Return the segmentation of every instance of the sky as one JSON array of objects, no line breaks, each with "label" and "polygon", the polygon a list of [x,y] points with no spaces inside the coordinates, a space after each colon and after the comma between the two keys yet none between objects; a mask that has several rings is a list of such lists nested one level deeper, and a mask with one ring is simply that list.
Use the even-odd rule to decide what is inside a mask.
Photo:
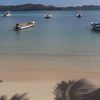
[{"label": "sky", "polygon": [[39,4],[51,5],[58,6],[73,6],[86,5],[100,5],[100,0],[0,0],[0,5],[15,5],[28,3]]}]

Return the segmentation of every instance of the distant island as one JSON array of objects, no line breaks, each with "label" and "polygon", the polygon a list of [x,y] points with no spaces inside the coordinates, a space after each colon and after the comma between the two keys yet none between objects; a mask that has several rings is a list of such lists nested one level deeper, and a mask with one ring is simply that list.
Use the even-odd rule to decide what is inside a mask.
[{"label": "distant island", "polygon": [[50,5],[50,6],[45,5],[41,4],[24,4],[22,5],[14,5],[6,6],[0,5],[0,11],[8,11],[6,10],[15,11],[26,11],[39,10],[79,10],[77,9],[82,10],[100,10],[100,6],[96,5],[87,5],[72,7],[74,6],[64,7],[58,7]]}]

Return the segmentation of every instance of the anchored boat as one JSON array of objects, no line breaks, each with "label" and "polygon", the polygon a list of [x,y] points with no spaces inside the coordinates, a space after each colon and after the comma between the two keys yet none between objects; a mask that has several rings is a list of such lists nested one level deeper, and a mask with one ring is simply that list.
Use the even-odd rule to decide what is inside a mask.
[{"label": "anchored boat", "polygon": [[24,29],[29,28],[35,25],[35,21],[31,21],[29,22],[21,23],[17,23],[15,27],[13,28],[16,30],[20,30]]},{"label": "anchored boat", "polygon": [[52,16],[53,15],[47,14],[43,17],[46,19],[50,19]]},{"label": "anchored boat", "polygon": [[4,17],[11,16],[11,15],[10,11],[7,11],[4,15]]},{"label": "anchored boat", "polygon": [[77,17],[79,18],[82,17],[82,13],[77,13]]},{"label": "anchored boat", "polygon": [[77,16],[78,18],[82,17],[82,12],[80,11],[77,12]]},{"label": "anchored boat", "polygon": [[100,23],[96,22],[91,22],[92,28],[94,30],[100,31]]}]

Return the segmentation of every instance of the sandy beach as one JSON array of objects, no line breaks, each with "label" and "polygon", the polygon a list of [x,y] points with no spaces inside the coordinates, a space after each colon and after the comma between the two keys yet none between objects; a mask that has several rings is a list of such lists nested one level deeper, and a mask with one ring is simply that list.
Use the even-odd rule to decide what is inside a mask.
[{"label": "sandy beach", "polygon": [[46,70],[40,69],[36,69],[32,70],[15,70],[17,71],[12,70],[10,70],[14,72],[9,72],[5,71],[5,76],[3,73],[1,77],[4,79],[4,82],[0,83],[0,91],[1,95],[5,95],[4,94],[8,96],[8,98],[12,98],[10,97],[18,93],[19,94],[28,93],[27,97],[31,100],[35,99],[38,100],[54,100],[54,96],[53,92],[56,86],[56,84],[61,82],[61,80],[66,80],[66,81],[70,79],[70,80],[73,79],[79,79],[84,77],[85,78],[89,79],[89,81],[98,86],[100,85],[99,82],[100,84],[99,76],[100,78],[100,73],[94,72],[81,72],[75,71],[59,70],[54,69],[56,70],[51,69],[53,70],[45,69]]},{"label": "sandy beach", "polygon": [[9,98],[15,94],[17,93],[21,94],[24,93],[28,93],[28,96],[30,100],[36,99],[37,100],[54,100],[54,94],[52,93],[57,83],[61,82],[63,80],[75,80],[83,78],[87,79],[92,83],[98,85],[96,86],[100,86],[100,79],[99,81],[100,73],[100,68],[99,70],[100,61],[99,63],[100,57],[98,56],[81,56],[70,55],[64,56],[56,56],[38,55],[31,56],[27,55],[22,56],[20,55],[1,55],[0,58],[0,79],[4,81],[1,83],[0,84],[0,91],[1,95],[5,94],[8,95],[8,99]]},{"label": "sandy beach", "polygon": [[25,54],[27,55],[13,54],[4,54],[0,55],[0,79],[5,81],[9,81],[24,80],[40,80],[44,79],[49,80],[51,79],[52,80],[71,79],[75,79],[84,78],[94,79],[99,78],[100,74],[100,67],[99,69],[100,61],[100,56],[98,55],[63,55],[33,55]]},{"label": "sandy beach", "polygon": [[[58,72],[55,72],[55,76],[53,72],[51,74],[49,71],[44,73],[45,72],[41,71],[39,72],[44,72],[40,75],[41,77],[38,76],[37,72],[33,73],[32,77],[31,75],[31,80],[30,80],[26,80],[27,77],[29,79],[28,76],[27,76],[24,74],[26,76],[23,76],[23,72],[21,77],[19,76],[22,74],[18,75],[13,74],[12,73],[13,79],[6,77],[7,78],[11,80],[9,82],[8,80],[1,83],[0,84],[0,91],[1,95],[7,95],[8,98],[12,98],[10,97],[18,93],[19,94],[28,93],[27,97],[31,100],[35,99],[38,100],[54,100],[54,96],[53,92],[56,85],[56,83],[62,82],[60,81],[62,80],[75,79],[76,77],[80,79],[82,76],[82,74],[84,74],[88,76],[89,80],[91,80],[91,82],[97,84],[95,85],[99,85],[100,81],[99,82],[99,77],[96,76],[98,76],[97,73],[79,73],[79,74],[76,72],[70,72],[72,73],[68,72],[66,75],[63,70],[62,72],[61,70],[61,72],[56,70],[54,70]],[[92,74],[95,77],[91,77]],[[20,80],[23,78],[25,80]],[[65,75],[68,77],[63,76]],[[30,76],[32,73],[29,75]],[[54,75],[49,75],[52,74]],[[37,74],[37,79],[36,77]]]}]

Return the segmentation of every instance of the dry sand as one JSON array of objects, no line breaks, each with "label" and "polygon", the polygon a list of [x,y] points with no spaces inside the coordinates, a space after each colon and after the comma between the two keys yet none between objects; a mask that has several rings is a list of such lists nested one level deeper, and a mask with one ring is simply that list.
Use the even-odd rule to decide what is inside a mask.
[{"label": "dry sand", "polygon": [[54,100],[54,94],[51,92],[53,92],[56,85],[56,83],[57,83],[61,82],[61,80],[78,79],[83,78],[83,77],[88,79],[93,83],[97,85],[100,85],[99,82],[100,84],[99,76],[100,78],[100,73],[92,72],[84,72],[80,71],[82,72],[76,71],[70,71],[59,69],[60,70],[54,69],[55,70],[49,69],[51,70],[47,69],[36,69],[32,70],[16,70],[14,73],[14,70],[10,70],[13,72],[6,72],[5,70],[5,74],[6,75],[2,74],[1,78],[5,81],[0,83],[0,95],[7,94],[9,98],[13,95],[17,93],[21,94],[24,93],[28,93],[28,96],[30,100]]}]

